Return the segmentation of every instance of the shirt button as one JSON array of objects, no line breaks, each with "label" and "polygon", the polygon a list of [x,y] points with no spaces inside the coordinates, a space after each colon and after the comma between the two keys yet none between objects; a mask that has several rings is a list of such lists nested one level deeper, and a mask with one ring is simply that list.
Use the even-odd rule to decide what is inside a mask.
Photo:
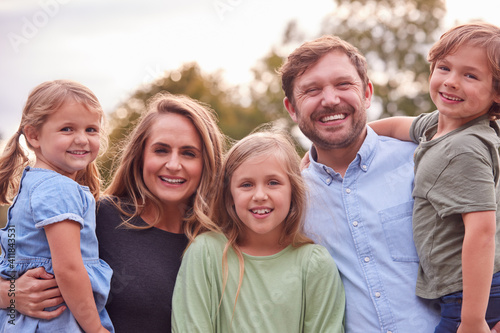
[{"label": "shirt button", "polygon": [[376,298],[380,298],[381,297],[381,293],[380,292],[376,292],[375,295]]},{"label": "shirt button", "polygon": [[346,193],[349,193],[347,194],[351,193],[351,190],[350,189],[346,189]]},{"label": "shirt button", "polygon": [[327,184],[330,184],[331,183],[331,179],[329,178],[327,178],[326,181]]},{"label": "shirt button", "polygon": [[368,263],[370,260],[370,258],[369,257],[365,257],[364,260],[364,261]]},{"label": "shirt button", "polygon": [[367,166],[366,165],[362,165],[361,169],[362,168],[364,170],[368,169],[367,168]]},{"label": "shirt button", "polygon": [[355,221],[352,223],[354,227],[357,227],[358,226],[358,222],[356,221]]},{"label": "shirt button", "polygon": [[387,333],[392,333],[392,331],[387,331]]}]

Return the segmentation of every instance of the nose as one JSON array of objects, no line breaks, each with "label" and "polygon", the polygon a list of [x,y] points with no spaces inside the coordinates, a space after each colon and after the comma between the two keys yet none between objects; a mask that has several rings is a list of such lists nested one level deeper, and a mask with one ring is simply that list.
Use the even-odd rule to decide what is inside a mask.
[{"label": "nose", "polygon": [[87,136],[85,132],[77,132],[74,140],[75,144],[82,145],[86,145],[89,141]]},{"label": "nose", "polygon": [[264,201],[268,199],[268,196],[264,187],[265,186],[259,185],[257,185],[253,196],[253,200],[256,201]]},{"label": "nose", "polygon": [[324,87],[324,88],[322,92],[322,106],[325,107],[331,107],[339,104],[340,100],[340,99],[336,91],[333,87]]},{"label": "nose", "polygon": [[170,154],[169,158],[165,165],[167,169],[172,170],[180,170],[181,166],[181,165],[178,154],[174,152],[175,153]]},{"label": "nose", "polygon": [[444,86],[447,87],[454,89],[457,89],[458,87],[458,81],[455,75],[451,74],[446,78],[446,79],[444,82]]}]

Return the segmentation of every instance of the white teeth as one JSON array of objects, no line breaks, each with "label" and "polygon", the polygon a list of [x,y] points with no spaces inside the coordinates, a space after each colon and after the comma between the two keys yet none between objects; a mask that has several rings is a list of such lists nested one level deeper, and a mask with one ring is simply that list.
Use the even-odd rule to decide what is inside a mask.
[{"label": "white teeth", "polygon": [[319,120],[322,122],[326,122],[336,120],[341,120],[346,118],[346,115],[342,113],[338,114],[336,114],[325,117]]},{"label": "white teeth", "polygon": [[261,214],[259,215],[266,214],[267,214],[271,212],[271,210],[269,209],[254,209],[256,210],[252,210],[252,213],[257,214]]},{"label": "white teeth", "polygon": [[71,154],[79,155],[83,155],[87,153],[86,151],[70,151]]},{"label": "white teeth", "polygon": [[442,96],[449,100],[456,101],[462,101],[462,99],[455,97],[450,96],[446,94],[442,93]]},{"label": "white teeth", "polygon": [[169,183],[175,184],[179,184],[185,182],[185,180],[181,179],[173,179],[162,177],[160,177],[161,180]]}]

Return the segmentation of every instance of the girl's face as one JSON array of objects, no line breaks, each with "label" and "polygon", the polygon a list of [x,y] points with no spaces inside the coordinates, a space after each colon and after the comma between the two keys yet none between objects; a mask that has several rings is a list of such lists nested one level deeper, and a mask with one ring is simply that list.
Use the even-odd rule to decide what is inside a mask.
[{"label": "girl's face", "polygon": [[39,131],[29,127],[25,129],[26,137],[35,150],[36,160],[35,167],[53,170],[70,178],[75,179],[77,172],[85,168],[97,157],[100,145],[100,123],[101,117],[98,112],[89,110],[82,105],[73,100],[67,100],[61,107],[49,116]]},{"label": "girl's face", "polygon": [[143,179],[148,189],[166,205],[177,205],[181,204],[183,209],[200,184],[203,168],[202,141],[198,132],[191,121],[184,116],[173,113],[168,113],[160,116],[151,129],[151,134],[146,141],[143,164]]},{"label": "girl's face", "polygon": [[447,120],[453,129],[461,126],[469,121],[487,113],[493,102],[500,102],[500,96],[496,95],[492,87],[493,80],[491,71],[488,65],[488,59],[485,51],[483,48],[466,45],[462,45],[456,52],[452,53],[437,61],[434,71],[430,79],[430,96],[440,112],[440,116]]},{"label": "girl's face", "polygon": [[290,209],[292,190],[289,178],[278,159],[274,155],[268,156],[260,156],[252,157],[244,162],[236,169],[231,178],[230,189],[236,212],[238,216],[244,224],[244,228],[245,232],[242,236],[242,240],[246,243],[267,241],[271,244],[277,244],[284,227],[283,223]]}]

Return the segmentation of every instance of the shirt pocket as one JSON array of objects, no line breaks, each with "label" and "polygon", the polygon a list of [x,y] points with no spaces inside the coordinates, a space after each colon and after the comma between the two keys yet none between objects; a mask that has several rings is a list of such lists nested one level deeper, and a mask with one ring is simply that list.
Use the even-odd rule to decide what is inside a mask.
[{"label": "shirt pocket", "polygon": [[381,211],[379,213],[380,219],[391,256],[394,261],[405,262],[418,262],[419,260],[413,238],[412,224],[413,200]]}]

